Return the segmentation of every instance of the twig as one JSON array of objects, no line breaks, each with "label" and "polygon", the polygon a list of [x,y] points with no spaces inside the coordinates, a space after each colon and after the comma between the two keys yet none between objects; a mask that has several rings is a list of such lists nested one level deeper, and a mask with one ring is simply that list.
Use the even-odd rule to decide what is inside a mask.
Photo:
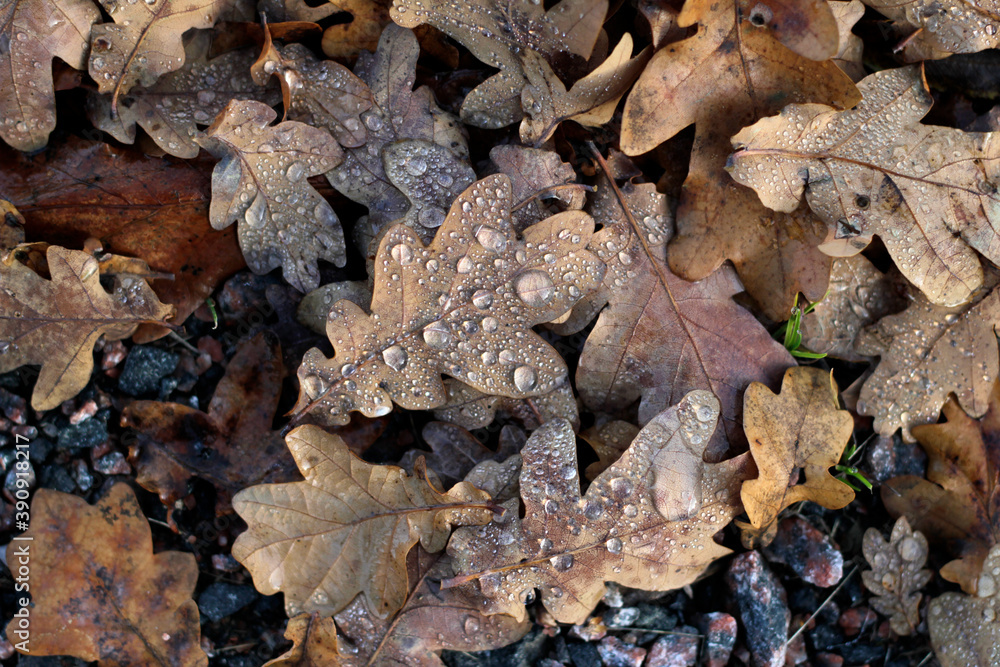
[{"label": "twig", "polygon": [[859,570],[860,566],[856,564],[851,572],[847,574],[824,601],[816,610],[787,640],[785,646],[789,646],[816,617],[855,573]]}]

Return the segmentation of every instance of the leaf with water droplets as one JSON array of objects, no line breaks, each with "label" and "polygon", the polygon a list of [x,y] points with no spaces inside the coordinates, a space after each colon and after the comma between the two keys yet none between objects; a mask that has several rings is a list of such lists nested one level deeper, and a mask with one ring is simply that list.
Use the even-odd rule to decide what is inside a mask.
[{"label": "leaf with water droplets", "polygon": [[90,26],[100,19],[100,13],[90,0],[4,0],[0,5],[0,64],[0,137],[18,151],[35,151],[43,148],[56,124],[55,94],[52,73],[52,60],[58,58],[76,69],[85,69]]},{"label": "leaf with water droplets", "polygon": [[563,358],[530,328],[559,316],[600,283],[605,265],[585,249],[593,230],[593,219],[581,211],[562,212],[526,229],[518,239],[510,223],[511,185],[506,175],[492,175],[472,185],[458,197],[430,245],[425,246],[408,225],[396,224],[382,237],[374,262],[374,288],[370,313],[350,301],[339,301],[330,312],[326,331],[336,355],[329,360],[317,349],[308,351],[298,371],[301,391],[294,413],[310,411],[318,418],[342,424],[355,409],[371,417],[389,413],[393,402],[407,409],[433,409],[447,400],[441,374],[447,374],[483,392],[517,399],[546,393],[565,383],[567,372]]},{"label": "leaf with water droplets", "polygon": [[[786,372],[779,395],[774,394],[764,385],[755,382],[747,389],[744,402],[744,427],[759,474],[757,478],[745,482],[740,493],[751,525],[740,524],[744,543],[750,548],[760,543],[767,544],[774,537],[775,521],[781,510],[796,502],[810,500],[830,509],[840,509],[853,501],[854,493],[850,487],[831,476],[828,469],[837,464],[852,434],[854,421],[849,411],[839,409],[837,388],[830,373],[815,368],[793,367]],[[797,483],[800,470],[805,472],[805,482]]]},{"label": "leaf with water droplets", "polygon": [[339,667],[348,664],[351,656],[349,652],[340,648],[336,626],[333,617],[321,618],[318,612],[300,614],[289,619],[284,634],[286,640],[293,642],[293,646],[283,654],[265,663],[263,667],[316,667],[323,665],[330,667]]},{"label": "leaf with water droplets", "polygon": [[400,460],[399,465],[408,470],[413,469],[418,458],[423,457],[427,466],[437,474],[440,481],[446,484],[452,484],[462,480],[477,465],[486,460],[502,461],[517,453],[518,449],[502,446],[496,451],[490,449],[465,428],[446,422],[434,421],[426,424],[420,432],[425,445],[431,448],[431,452],[421,449],[409,449]]},{"label": "leaf with water droplets", "polygon": [[972,53],[1000,46],[1000,7],[995,0],[977,0],[973,2],[962,0],[866,0],[865,4],[903,26],[912,34],[901,45],[905,60],[909,62],[943,58],[956,53]]},{"label": "leaf with water droplets", "polygon": [[943,594],[930,602],[927,615],[931,644],[942,667],[991,667],[1000,663],[1000,559],[1000,544],[991,549],[978,574],[978,593],[974,596],[951,592]]},{"label": "leaf with water droplets", "polygon": [[779,211],[793,211],[804,197],[811,209],[830,225],[836,225],[836,240],[824,246],[824,251],[839,255],[857,254],[878,234],[903,275],[936,304],[952,306],[967,302],[984,278],[977,251],[995,263],[1000,262],[1000,199],[996,185],[1000,180],[1000,144],[995,133],[966,133],[957,129],[920,124],[933,102],[918,66],[880,71],[858,83],[864,100],[853,110],[837,111],[821,104],[789,105],[777,116],[765,118],[733,137],[733,145],[738,148],[727,167],[737,181],[755,189],[764,205]]},{"label": "leaf with water droplets", "polygon": [[426,479],[421,461],[412,477],[396,466],[368,464],[352,454],[341,438],[310,425],[291,430],[285,441],[306,481],[254,486],[235,495],[232,505],[250,527],[233,543],[232,555],[251,571],[257,589],[268,595],[283,591],[288,615],[317,611],[326,616],[343,610],[357,594],[363,594],[369,611],[380,619],[391,615],[403,606],[407,595],[406,555],[418,541],[431,553],[443,549],[453,525],[480,525],[489,521],[493,511],[487,494],[464,482],[441,494]]},{"label": "leaf with water droplets", "polygon": [[339,146],[326,131],[289,120],[271,127],[277,113],[265,104],[254,101],[232,101],[197,142],[221,159],[213,172],[210,220],[214,228],[223,229],[237,219],[240,244],[249,267],[261,275],[281,265],[284,277],[291,285],[304,292],[317,288],[319,281],[317,259],[324,259],[343,267],[346,261],[344,238],[340,223],[330,204],[306,181],[309,177],[326,172],[341,162],[343,154]]},{"label": "leaf with water droplets", "polygon": [[511,179],[513,200],[515,204],[511,219],[518,233],[527,227],[540,221],[557,211],[546,205],[544,200],[555,200],[562,204],[564,209],[577,210],[585,206],[584,186],[575,184],[577,175],[571,164],[563,161],[558,153],[514,144],[496,146],[490,150],[491,171],[502,172]]},{"label": "leaf with water droplets", "polygon": [[601,313],[583,348],[576,376],[578,391],[584,403],[593,410],[622,412],[639,399],[639,423],[644,423],[691,390],[709,387],[722,403],[723,427],[714,434],[709,456],[716,457],[745,441],[741,427],[742,391],[754,380],[775,386],[783,371],[795,361],[753,316],[730,298],[742,289],[732,269],[724,266],[701,282],[689,283],[675,276],[666,265],[666,245],[672,231],[667,196],[657,192],[654,185],[626,182],[620,187],[602,179],[589,210],[605,227],[593,237],[590,247],[608,266],[602,288],[575,307],[571,321],[581,326]]},{"label": "leaf with water droplets", "polygon": [[149,0],[126,2],[115,0],[99,0],[102,6],[112,18],[113,22],[95,24],[90,32],[90,46],[89,73],[103,94],[111,93],[110,109],[112,117],[116,116],[120,98],[138,84],[150,88],[161,75],[181,69],[185,61],[185,52],[181,36],[188,30],[194,28],[206,29],[213,27],[220,13],[225,10],[229,0]]},{"label": "leaf with water droplets", "polygon": [[515,418],[528,430],[533,430],[547,421],[559,417],[569,420],[577,431],[580,424],[577,403],[571,386],[568,382],[545,394],[522,399],[486,394],[456,380],[445,380],[447,401],[434,411],[436,417],[471,430],[486,427],[493,423],[498,410]]},{"label": "leaf with water droplets", "polygon": [[919,591],[931,580],[931,570],[923,569],[928,555],[928,541],[922,533],[911,528],[905,517],[896,519],[889,541],[884,540],[878,528],[870,528],[865,532],[862,545],[865,558],[872,569],[861,573],[865,587],[875,595],[870,600],[871,606],[877,611],[890,618],[891,627],[896,634],[904,636],[914,633],[920,621],[919,605],[922,597]]},{"label": "leaf with water droplets", "polygon": [[838,51],[833,60],[853,81],[858,82],[867,75],[862,62],[863,46],[862,39],[853,33],[852,29],[865,13],[865,5],[859,0],[829,0],[828,4],[837,23],[839,35],[839,46]]},{"label": "leaf with water droplets", "polygon": [[911,428],[917,425],[935,423],[950,394],[954,393],[965,410],[976,418],[986,412],[993,382],[997,378],[1000,362],[994,330],[1000,323],[1000,291],[995,287],[1000,275],[992,270],[987,273],[987,284],[974,293],[970,302],[956,307],[935,306],[922,293],[914,291],[909,307],[903,312],[885,317],[861,332],[855,343],[855,350],[859,355],[880,357],[878,365],[862,387],[858,405],[858,413],[874,417],[874,430],[887,436],[901,428],[904,440],[912,442]]},{"label": "leaf with water droplets", "polygon": [[711,539],[739,510],[739,490],[748,460],[748,454],[716,464],[706,464],[702,457],[718,419],[720,403],[707,391],[695,391],[648,423],[621,458],[599,475],[581,498],[575,436],[567,421],[554,420],[537,429],[523,449],[520,490],[525,509],[521,520],[516,499],[505,504],[509,511],[480,530],[457,529],[447,547],[458,574],[443,587],[477,581],[484,598],[485,613],[506,613],[522,620],[528,614],[525,605],[539,588],[543,604],[558,622],[582,623],[604,594],[606,580],[645,590],[665,591],[679,588],[695,580],[712,561],[730,552]]},{"label": "leaf with water droplets", "polygon": [[201,30],[185,46],[186,59],[183,67],[160,78],[148,88],[140,86],[135,87],[119,101],[117,118],[112,114],[111,98],[93,91],[88,98],[87,107],[88,116],[97,128],[128,144],[135,142],[137,124],[142,127],[163,151],[181,158],[195,158],[200,148],[195,140],[199,125],[209,125],[232,99],[255,99],[270,105],[276,105],[281,100],[275,87],[265,88],[254,83],[248,70],[255,57],[248,49],[232,51],[209,60],[208,55],[213,33]]},{"label": "leaf with water droplets", "polygon": [[730,258],[746,290],[772,320],[786,320],[795,295],[801,291],[809,300],[818,300],[825,291],[830,260],[816,247],[827,238],[829,227],[804,208],[789,214],[769,212],[748,189],[735,187],[725,169],[732,134],[791,102],[821,101],[843,107],[857,102],[858,94],[853,82],[828,58],[837,52],[838,32],[826,2],[791,2],[772,0],[687,0],[677,22],[684,27],[698,25],[698,33],[655,53],[624,104],[620,146],[630,156],[647,152],[693,123],[696,129],[690,164],[677,209],[677,235],[671,244],[669,260],[672,271],[686,280],[702,280]]},{"label": "leaf with water droplets", "polygon": [[942,542],[956,558],[941,569],[943,578],[960,584],[968,593],[975,594],[980,571],[989,549],[1000,542],[1000,482],[996,476],[1000,466],[1000,383],[994,383],[989,400],[989,408],[980,420],[964,412],[953,399],[943,406],[947,422],[914,427],[913,433],[928,455],[927,479],[905,475],[890,479],[882,486],[882,499],[892,516],[904,516],[933,542]]},{"label": "leaf with water droplets", "polygon": [[0,374],[27,364],[42,366],[30,401],[35,410],[51,410],[75,395],[89,382],[93,365],[93,348],[100,338],[109,341],[127,338],[143,323],[161,323],[175,313],[173,307],[162,304],[142,277],[128,275],[115,276],[113,289],[110,293],[101,285],[99,262],[88,253],[49,245],[45,254],[51,279],[46,279],[15,260],[0,264],[0,366]]}]

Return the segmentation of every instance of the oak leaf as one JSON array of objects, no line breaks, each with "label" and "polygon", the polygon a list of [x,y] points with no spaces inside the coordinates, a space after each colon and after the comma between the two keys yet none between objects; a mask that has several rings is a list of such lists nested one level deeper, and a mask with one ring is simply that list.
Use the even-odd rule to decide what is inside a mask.
[{"label": "oak leaf", "polygon": [[453,525],[488,523],[494,509],[487,494],[462,481],[445,494],[438,491],[425,479],[422,462],[411,477],[399,467],[368,464],[350,452],[341,438],[312,425],[293,429],[285,439],[305,481],[254,486],[235,495],[232,506],[249,525],[233,544],[232,555],[251,571],[257,589],[268,595],[283,591],[288,616],[317,611],[326,616],[344,609],[357,594],[363,594],[370,612],[381,619],[402,608],[407,596],[406,555],[418,541],[430,552],[443,550]]},{"label": "oak leaf", "polygon": [[453,484],[466,478],[467,474],[478,464],[486,460],[503,461],[520,451],[510,447],[510,440],[502,441],[496,452],[489,448],[465,428],[450,423],[437,421],[427,423],[420,432],[423,442],[432,450],[409,449],[400,460],[399,465],[408,470],[414,469],[418,458],[423,457],[426,466],[437,475],[437,480],[443,484]]},{"label": "oak leaf", "polygon": [[994,0],[971,2],[955,0],[866,0],[865,4],[898,23],[906,26],[914,33],[904,41],[903,54],[908,62],[943,58],[956,53],[971,53],[994,48],[1000,45],[1000,8]]},{"label": "oak leaf", "polygon": [[[79,247],[90,237],[101,239],[107,252],[141,258],[156,272],[173,275],[173,280],[157,279],[150,281],[160,299],[178,310],[173,321],[182,322],[211,294],[219,282],[245,266],[233,228],[215,232],[208,222],[211,165],[208,159],[185,161],[152,158],[137,151],[72,137],[51,150],[31,157],[0,149],[0,158],[9,167],[0,171],[0,190],[15,203],[26,217],[32,240],[44,240],[68,247]],[[132,338],[136,342],[148,342],[170,331],[158,325],[141,325]]]},{"label": "oak leaf", "polygon": [[833,60],[853,81],[858,82],[867,75],[862,62],[863,46],[862,39],[852,32],[852,28],[865,13],[865,5],[858,0],[829,0],[828,4],[837,23],[839,35],[839,46],[838,51]]},{"label": "oak leaf", "polygon": [[540,588],[542,602],[557,622],[582,623],[605,593],[606,580],[645,590],[663,591],[679,588],[695,580],[712,561],[730,552],[711,539],[739,510],[738,490],[748,458],[745,454],[718,464],[705,464],[702,456],[719,416],[719,402],[707,391],[695,391],[648,423],[622,457],[593,481],[584,495],[580,494],[575,435],[566,420],[552,420],[535,431],[522,451],[520,491],[525,508],[521,520],[516,500],[505,503],[506,513],[483,528],[457,530],[448,545],[457,576],[442,585],[449,586],[476,580],[485,599],[482,609],[487,613],[505,613],[522,620],[527,614],[526,605]]},{"label": "oak leaf", "polygon": [[63,0],[57,3],[49,0],[4,0],[0,5],[0,40],[5,46],[0,53],[0,113],[4,120],[0,125],[0,137],[17,150],[30,152],[43,148],[56,124],[55,93],[52,72],[52,60],[58,58],[77,69],[85,69],[91,25],[100,19],[99,11],[90,0]]},{"label": "oak leaf", "polygon": [[338,144],[324,130],[289,120],[271,127],[277,113],[265,104],[254,101],[231,101],[198,142],[221,160],[213,172],[210,220],[214,229],[223,229],[237,219],[240,244],[250,269],[261,275],[280,266],[287,282],[304,293],[319,285],[318,259],[325,259],[339,266],[346,264],[346,248],[340,223],[330,204],[305,180],[309,177],[327,172],[341,162],[343,154]]},{"label": "oak leaf", "polygon": [[134,401],[122,411],[121,424],[135,431],[136,438],[130,445],[129,457],[136,470],[138,483],[146,489],[158,494],[165,505],[172,506],[175,501],[188,495],[188,483],[191,477],[197,476],[212,483],[218,491],[216,512],[221,515],[231,511],[231,498],[237,492],[254,484],[291,481],[296,478],[294,464],[279,433],[271,430],[285,374],[280,345],[273,333],[261,332],[240,346],[226,368],[226,373],[217,385],[207,413],[182,404],[153,401]]},{"label": "oak leaf", "polygon": [[186,60],[181,35],[191,28],[210,29],[231,0],[155,0],[129,3],[116,0],[100,0],[100,4],[115,22],[95,24],[90,31],[90,49],[89,72],[102,94],[111,93],[111,116],[115,118],[121,96],[129,92],[135,85],[150,86],[162,75],[180,69]]},{"label": "oak leaf", "polygon": [[[209,661],[200,646],[199,611],[192,596],[199,574],[193,554],[171,551],[154,554],[151,531],[130,486],[118,483],[93,507],[79,497],[42,488],[35,493],[31,507],[31,528],[24,535],[31,545],[31,585],[32,601],[29,648],[31,655],[72,655],[87,661],[97,661],[99,667],[146,666],[206,667]],[[6,636],[14,638],[17,618],[8,627]],[[8,559],[13,557],[14,547],[8,546]]]},{"label": "oak leaf", "polygon": [[818,300],[825,291],[830,261],[816,247],[827,238],[828,227],[804,208],[784,215],[767,211],[748,190],[734,187],[725,167],[731,137],[740,129],[794,101],[824,101],[839,106],[850,106],[859,98],[853,82],[829,58],[837,53],[838,30],[826,2],[752,2],[748,0],[687,0],[677,22],[683,27],[698,25],[698,33],[655,53],[625,103],[620,146],[631,156],[649,151],[693,123],[696,128],[689,169],[677,209],[677,237],[671,242],[670,265],[674,273],[687,280],[700,280],[712,274],[726,259],[732,260],[745,288],[772,320],[786,320],[796,294],[802,292],[809,300]]},{"label": "oak leaf", "polygon": [[598,457],[598,461],[588,466],[584,472],[584,476],[591,481],[621,457],[622,453],[626,451],[641,429],[629,422],[616,420],[598,426],[594,426],[580,433],[579,437],[587,442]]},{"label": "oak leaf", "polygon": [[734,152],[728,168],[736,180],[755,189],[764,205],[779,211],[795,211],[804,195],[811,209],[829,224],[836,226],[841,244],[829,251],[838,254],[856,254],[878,234],[903,275],[938,305],[952,306],[964,303],[983,282],[983,272],[976,251],[1000,263],[1000,199],[996,185],[1000,180],[1000,143],[993,133],[966,133],[957,129],[919,124],[933,102],[918,67],[877,71],[858,84],[864,100],[853,110],[838,111],[821,104],[789,105],[777,116],[765,118],[733,137]]},{"label": "oak leaf", "polygon": [[795,363],[783,346],[774,340],[757,320],[730,298],[743,290],[734,272],[725,266],[700,282],[690,283],[675,276],[666,265],[667,243],[672,235],[667,197],[657,192],[653,184],[616,183],[606,180],[601,183],[589,209],[594,218],[603,222],[604,228],[593,236],[590,247],[608,266],[601,288],[574,308],[573,319],[582,324],[601,312],[582,351],[576,377],[577,389],[585,405],[595,410],[620,413],[639,398],[639,424],[644,423],[692,390],[707,387],[721,400],[723,427],[715,433],[709,456],[720,457],[730,445],[737,446],[745,440],[741,429],[742,391],[753,381],[775,384],[783,371]]},{"label": "oak leaf", "polygon": [[890,625],[896,634],[906,636],[916,632],[920,619],[919,607],[922,595],[918,592],[932,579],[931,570],[923,569],[928,555],[928,545],[926,537],[922,533],[911,528],[905,517],[901,517],[894,523],[889,541],[883,539],[880,531],[876,528],[869,528],[864,534],[862,547],[865,558],[872,569],[861,572],[865,587],[875,595],[870,600],[871,606],[877,611],[890,618]]},{"label": "oak leaf", "polygon": [[991,667],[1000,663],[1000,623],[996,622],[1000,614],[1000,583],[997,579],[1000,568],[1000,544],[992,548],[987,556],[979,575],[976,597],[950,592],[933,599],[928,608],[928,626],[931,644],[942,667]]},{"label": "oak leaf", "polygon": [[[810,500],[830,509],[841,509],[854,499],[853,489],[829,474],[829,469],[838,463],[853,431],[853,419],[849,411],[839,409],[837,388],[830,373],[810,367],[794,367],[785,372],[780,394],[774,395],[765,385],[754,383],[747,389],[744,400],[744,426],[752,455],[759,472],[759,476],[744,483],[741,495],[751,526],[743,526],[743,539],[749,548],[758,543],[769,543],[774,536],[775,522],[780,511],[797,501]],[[805,482],[797,483],[800,470],[805,473]]]},{"label": "oak leaf", "polygon": [[318,612],[300,614],[288,620],[284,635],[285,639],[293,642],[293,646],[285,653],[265,663],[263,667],[335,667],[343,664],[350,656],[340,649],[335,621],[332,617],[321,618]]},{"label": "oak leaf", "polygon": [[212,32],[199,30],[185,47],[185,62],[182,68],[161,77],[149,87],[137,86],[120,98],[116,115],[112,113],[112,101],[108,96],[94,93],[88,97],[87,108],[88,116],[97,128],[128,144],[135,143],[136,125],[141,126],[164,152],[182,158],[195,158],[200,147],[195,140],[199,125],[208,126],[232,99],[254,99],[270,105],[277,104],[280,99],[275,88],[259,87],[250,76],[249,67],[255,60],[248,50],[233,50],[209,60],[209,50],[212,40]]},{"label": "oak leaf", "polygon": [[959,583],[970,594],[976,594],[976,583],[988,550],[1000,541],[1000,383],[994,383],[987,412],[978,420],[965,413],[953,398],[942,408],[947,421],[940,424],[929,424],[915,427],[912,432],[928,455],[927,479],[911,476],[890,478],[882,487],[882,499],[892,515],[905,517],[931,540],[943,542],[957,559],[946,564],[940,572],[945,579]]},{"label": "oak leaf", "polygon": [[578,210],[585,206],[584,186],[576,184],[577,175],[571,164],[563,161],[558,153],[514,144],[496,146],[490,150],[491,170],[506,174],[512,181],[512,200],[516,203],[512,215],[512,223],[518,232],[556,212],[552,207],[545,204],[543,200],[557,200],[567,210]]},{"label": "oak leaf", "polygon": [[593,231],[593,219],[581,211],[565,211],[530,227],[517,239],[510,222],[511,184],[506,175],[492,175],[472,185],[456,199],[431,245],[425,246],[408,225],[396,224],[382,237],[375,260],[374,288],[370,314],[351,301],[339,301],[330,312],[326,331],[336,353],[330,360],[315,348],[306,353],[298,372],[301,390],[295,413],[323,408],[316,414],[340,424],[355,410],[374,417],[389,413],[393,402],[407,409],[432,409],[446,402],[445,388],[440,376],[445,373],[482,392],[518,398],[544,394],[563,384],[568,373],[564,361],[531,327],[559,316],[601,282],[604,264],[585,249]]},{"label": "oak leaf", "polygon": [[508,414],[523,424],[526,429],[531,430],[554,418],[566,418],[577,431],[580,425],[578,408],[572,388],[568,382],[544,394],[522,399],[486,394],[456,380],[446,380],[447,401],[434,410],[435,417],[470,430],[486,427],[493,423],[498,410]]},{"label": "oak leaf", "polygon": [[31,405],[36,410],[50,410],[77,394],[89,382],[93,366],[93,347],[101,337],[108,341],[126,339],[143,323],[161,323],[174,313],[173,307],[162,304],[143,279],[126,275],[116,277],[111,293],[101,285],[98,261],[87,253],[49,245],[46,256],[50,279],[45,279],[19,262],[0,263],[0,372],[6,372],[27,364],[42,366],[32,394]]}]

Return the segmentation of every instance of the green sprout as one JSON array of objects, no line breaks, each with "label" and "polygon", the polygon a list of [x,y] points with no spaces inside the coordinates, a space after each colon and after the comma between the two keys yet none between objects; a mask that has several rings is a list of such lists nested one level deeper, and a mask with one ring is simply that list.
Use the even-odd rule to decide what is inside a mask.
[{"label": "green sprout", "polygon": [[798,293],[794,299],[790,317],[774,335],[777,340],[783,338],[784,347],[796,358],[817,360],[827,357],[826,353],[816,353],[801,348],[802,339],[801,328],[801,321],[803,316],[813,311],[817,305],[822,299],[808,305],[804,309],[798,307]]},{"label": "green sprout", "polygon": [[207,297],[205,302],[211,314],[213,321],[213,330],[218,328],[218,315],[216,309],[216,305],[214,301],[211,297]]},{"label": "green sprout", "polygon": [[855,491],[860,492],[860,488],[852,483],[852,480],[867,488],[868,492],[872,490],[873,486],[866,478],[853,464],[854,459],[859,456],[864,445],[859,446],[852,437],[852,441],[844,451],[840,463],[834,466],[838,480],[847,485]]}]

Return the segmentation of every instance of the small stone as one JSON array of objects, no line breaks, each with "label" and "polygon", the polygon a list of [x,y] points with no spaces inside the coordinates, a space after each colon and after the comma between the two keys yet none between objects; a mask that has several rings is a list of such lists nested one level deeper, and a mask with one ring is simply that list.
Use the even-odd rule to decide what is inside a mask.
[{"label": "small stone", "polygon": [[776,576],[769,570],[760,554],[756,550],[738,555],[732,561],[725,578],[745,632],[745,640],[752,657],[752,667],[783,667],[785,660],[785,646],[790,620],[790,615],[785,591]]},{"label": "small stone", "polygon": [[257,600],[258,594],[254,587],[237,585],[224,582],[216,582],[208,587],[198,598],[198,605],[200,613],[212,621],[218,621],[231,615]]},{"label": "small stone", "polygon": [[676,631],[683,634],[664,635],[655,642],[650,650],[645,667],[693,667],[697,662],[699,638],[697,629],[686,625],[678,627]]},{"label": "small stone", "polygon": [[101,368],[106,372],[116,367],[126,358],[128,351],[122,341],[114,341],[105,345],[101,364]]},{"label": "small stone", "polygon": [[109,437],[107,430],[106,415],[91,418],[76,425],[71,425],[59,432],[57,445],[60,449],[77,450],[95,447],[107,441]]},{"label": "small stone", "polygon": [[73,463],[73,477],[78,488],[83,491],[89,491],[94,482],[94,478],[88,467],[86,462],[80,459],[76,459]]},{"label": "small stone", "polygon": [[80,423],[92,417],[97,413],[98,409],[97,403],[92,400],[87,400],[76,410],[69,416],[69,420],[70,424],[75,425]]},{"label": "small stone", "polygon": [[95,471],[107,475],[126,475],[131,474],[132,470],[130,466],[121,452],[114,451],[102,456],[95,461],[93,466]]},{"label": "small stone", "polygon": [[602,639],[598,646],[598,650],[604,667],[641,667],[647,653],[645,649],[623,642],[618,638],[609,636]]},{"label": "small stone", "polygon": [[215,570],[225,572],[236,572],[240,570],[242,566],[229,554],[212,554],[212,565]]},{"label": "small stone", "polygon": [[914,475],[918,477],[924,477],[927,461],[927,456],[923,449],[916,443],[905,443],[898,432],[892,436],[879,436],[866,450],[861,470],[873,484],[880,485],[891,478],[904,475]]},{"label": "small stone", "polygon": [[0,409],[6,418],[15,424],[22,425],[26,423],[26,417],[27,403],[25,399],[0,387]]},{"label": "small stone", "polygon": [[824,533],[818,530],[802,517],[794,516],[782,520],[778,526],[775,540],[762,551],[770,561],[785,564],[805,581],[820,587],[830,587],[839,582],[843,575],[843,556]]},{"label": "small stone", "polygon": [[603,638],[607,635],[607,628],[601,617],[595,616],[588,619],[586,623],[582,625],[575,625],[570,628],[568,632],[569,636],[577,638],[586,641],[597,641]]},{"label": "small stone", "polygon": [[856,607],[845,610],[840,616],[838,620],[838,624],[841,628],[847,637],[852,637],[860,633],[863,629],[867,629],[877,622],[878,617],[873,611],[866,607]]},{"label": "small stone", "polygon": [[40,482],[40,488],[44,488],[51,489],[65,493],[71,493],[76,490],[76,483],[67,470],[61,466],[53,465],[43,467]]},{"label": "small stone", "polygon": [[635,607],[623,607],[609,612],[605,615],[604,620],[605,624],[613,629],[633,627],[640,615],[640,610]]},{"label": "small stone", "polygon": [[119,390],[133,396],[138,396],[158,393],[161,388],[161,380],[174,371],[180,359],[179,355],[156,347],[148,346],[134,346],[130,351],[126,359],[124,368],[119,380]]},{"label": "small stone", "polygon": [[844,663],[844,658],[836,654],[830,653],[818,653],[815,657],[815,661],[814,663],[815,667],[841,667]]},{"label": "small stone", "polygon": [[596,646],[590,643],[569,643],[566,648],[575,667],[602,667],[602,663],[601,656]]},{"label": "small stone", "polygon": [[725,667],[729,662],[732,651],[736,641],[738,628],[736,619],[729,614],[721,612],[714,612],[702,615],[698,620],[698,628],[704,636],[705,645],[706,667]]}]

